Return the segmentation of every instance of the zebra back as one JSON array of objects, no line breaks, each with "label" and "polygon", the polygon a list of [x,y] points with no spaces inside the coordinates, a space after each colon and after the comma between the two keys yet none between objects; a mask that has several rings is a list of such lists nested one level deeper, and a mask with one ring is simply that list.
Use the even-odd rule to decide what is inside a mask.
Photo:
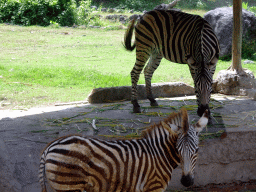
[{"label": "zebra back", "polygon": [[177,113],[172,113],[169,117],[158,123],[151,126],[142,132],[141,137],[134,139],[103,140],[94,138],[84,137],[77,135],[73,135],[62,137],[48,144],[42,153],[40,162],[39,177],[43,192],[46,192],[46,181],[56,191],[98,191],[102,192],[106,191],[164,191],[171,179],[172,170],[180,163],[180,157],[176,148],[176,144],[178,135],[176,131],[172,129],[173,126],[182,127],[182,132],[187,130],[187,111],[184,109]]}]

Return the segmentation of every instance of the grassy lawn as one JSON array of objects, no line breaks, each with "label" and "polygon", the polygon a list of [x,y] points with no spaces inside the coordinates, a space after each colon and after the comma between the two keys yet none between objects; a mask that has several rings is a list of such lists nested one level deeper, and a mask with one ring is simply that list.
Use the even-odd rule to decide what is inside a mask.
[{"label": "grassy lawn", "polygon": [[[123,48],[122,43],[125,29],[116,30],[75,28],[68,28],[38,27],[39,26],[26,27],[1,24],[0,27],[0,101],[2,108],[11,108],[15,109],[26,108],[33,106],[52,104],[58,102],[65,102],[85,100],[90,92],[93,88],[130,85],[130,72],[133,67],[135,60],[135,52],[128,52]],[[167,82],[182,81],[191,85],[194,85],[187,66],[168,62],[164,58],[156,71],[151,82]],[[228,68],[231,62],[219,61],[217,71]],[[256,73],[256,65],[246,65],[245,67]],[[142,73],[139,84],[144,84],[144,78]]]}]

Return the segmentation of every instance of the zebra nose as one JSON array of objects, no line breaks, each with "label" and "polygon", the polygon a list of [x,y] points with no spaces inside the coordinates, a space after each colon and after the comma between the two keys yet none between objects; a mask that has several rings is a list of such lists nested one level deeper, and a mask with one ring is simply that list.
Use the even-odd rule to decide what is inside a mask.
[{"label": "zebra nose", "polygon": [[198,116],[201,117],[204,113],[207,108],[208,111],[208,115],[210,115],[209,105],[207,103],[206,105],[202,105],[198,106],[198,110],[197,111]]},{"label": "zebra nose", "polygon": [[185,175],[187,176],[183,175],[181,179],[181,182],[183,186],[188,187],[194,184],[194,180],[192,176],[191,178],[191,175]]}]

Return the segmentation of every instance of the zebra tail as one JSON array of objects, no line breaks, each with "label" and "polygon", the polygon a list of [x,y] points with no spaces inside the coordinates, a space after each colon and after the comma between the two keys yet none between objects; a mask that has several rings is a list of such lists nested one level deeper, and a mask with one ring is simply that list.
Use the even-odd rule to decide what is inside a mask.
[{"label": "zebra tail", "polygon": [[47,192],[46,189],[45,185],[44,188],[43,187],[42,192]]},{"label": "zebra tail", "polygon": [[40,192],[47,192],[46,187],[46,183],[45,179],[46,181],[45,174],[45,156],[44,151],[41,157],[40,163],[39,174],[39,181],[42,188],[42,191]]},{"label": "zebra tail", "polygon": [[129,25],[126,31],[124,38],[124,46],[126,50],[133,51],[135,47],[135,42],[132,46],[132,38],[135,25],[135,23],[136,19],[132,19],[134,20],[131,20]]}]

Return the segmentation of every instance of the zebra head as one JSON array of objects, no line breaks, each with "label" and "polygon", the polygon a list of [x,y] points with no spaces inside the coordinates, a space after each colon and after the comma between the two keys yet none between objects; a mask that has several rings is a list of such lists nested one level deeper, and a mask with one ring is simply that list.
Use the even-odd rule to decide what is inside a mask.
[{"label": "zebra head", "polygon": [[203,115],[196,124],[192,125],[189,125],[188,120],[188,116],[186,115],[182,117],[182,125],[181,127],[173,124],[171,125],[171,129],[177,133],[178,133],[178,135],[176,147],[180,156],[180,165],[182,169],[182,174],[181,183],[186,187],[188,187],[194,184],[194,171],[198,153],[199,145],[199,134],[206,125],[207,125],[208,121],[208,111],[206,110]]},{"label": "zebra head", "polygon": [[190,70],[194,81],[195,89],[197,100],[198,107],[197,114],[201,117],[205,111],[206,110],[208,110],[210,117],[210,112],[209,105],[212,89],[212,81],[218,59],[218,56],[214,56],[213,58],[208,61],[196,61],[191,57],[187,60],[189,65]]}]

